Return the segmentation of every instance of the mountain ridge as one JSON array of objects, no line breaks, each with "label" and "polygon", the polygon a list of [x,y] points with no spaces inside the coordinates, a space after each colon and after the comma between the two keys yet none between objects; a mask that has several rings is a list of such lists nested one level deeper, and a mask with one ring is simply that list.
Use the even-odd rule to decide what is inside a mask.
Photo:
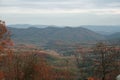
[{"label": "mountain ridge", "polygon": [[9,27],[9,28],[12,33],[12,37],[15,41],[16,42],[24,42],[26,43],[27,42],[35,44],[34,43],[41,45],[44,45],[50,42],[51,40],[51,42],[56,41],[63,41],[65,43],[78,43],[76,42],[81,43],[96,42],[97,42],[101,40],[105,40],[105,37],[95,32],[85,28],[79,27],[74,27],[76,28],[70,27],[56,27],[52,26],[54,27],[50,26],[52,27],[41,28],[31,27],[23,29],[25,28],[20,29],[11,27]]},{"label": "mountain ridge", "polygon": [[40,25],[36,24],[38,25],[28,24],[14,24],[10,25],[7,25],[7,26],[15,28],[26,28],[33,27],[40,28],[53,27],[63,28],[64,27],[74,27],[72,28],[78,27],[82,27],[93,31],[103,35],[110,35],[116,32],[120,32],[120,25],[88,25],[74,26],[64,26],[50,25]]}]

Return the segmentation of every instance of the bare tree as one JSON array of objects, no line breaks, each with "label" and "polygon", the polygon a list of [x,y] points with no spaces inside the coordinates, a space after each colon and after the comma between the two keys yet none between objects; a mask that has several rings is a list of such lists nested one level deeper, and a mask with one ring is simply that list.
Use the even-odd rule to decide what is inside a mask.
[{"label": "bare tree", "polygon": [[87,79],[88,77],[92,75],[92,71],[90,70],[92,70],[92,66],[91,59],[89,55],[90,53],[88,52],[91,52],[89,48],[78,47],[75,53],[74,54],[76,62],[76,65],[78,69],[78,75],[79,77],[77,78],[82,79]]},{"label": "bare tree", "polygon": [[118,68],[118,64],[117,63],[120,59],[119,60],[120,57],[118,57],[120,54],[120,50],[118,49],[117,48],[117,47],[108,46],[103,43],[98,43],[100,44],[97,44],[93,51],[93,55],[92,53],[93,57],[92,59],[94,63],[93,67],[94,65],[94,68],[95,74],[101,78],[103,79],[101,80],[106,80],[108,74],[114,73],[115,71],[119,71]]}]

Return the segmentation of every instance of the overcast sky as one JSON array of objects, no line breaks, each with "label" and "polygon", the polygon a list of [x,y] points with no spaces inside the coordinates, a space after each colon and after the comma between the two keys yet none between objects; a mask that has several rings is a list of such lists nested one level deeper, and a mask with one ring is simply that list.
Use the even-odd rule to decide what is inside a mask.
[{"label": "overcast sky", "polygon": [[64,25],[71,26],[88,25],[120,25],[120,0],[0,0],[0,19],[4,20],[8,23],[6,24],[35,24],[52,25]]}]

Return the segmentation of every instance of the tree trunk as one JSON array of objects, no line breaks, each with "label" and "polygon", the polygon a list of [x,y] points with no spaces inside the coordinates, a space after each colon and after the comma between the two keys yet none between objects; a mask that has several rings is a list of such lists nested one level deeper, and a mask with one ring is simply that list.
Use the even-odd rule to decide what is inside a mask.
[{"label": "tree trunk", "polygon": [[105,80],[105,76],[104,77],[103,75],[102,80]]}]

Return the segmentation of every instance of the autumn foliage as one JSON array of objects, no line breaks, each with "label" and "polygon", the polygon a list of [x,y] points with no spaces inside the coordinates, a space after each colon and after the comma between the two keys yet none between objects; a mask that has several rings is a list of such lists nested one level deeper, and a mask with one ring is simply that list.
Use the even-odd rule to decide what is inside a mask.
[{"label": "autumn foliage", "polygon": [[119,73],[120,75],[120,68],[119,70],[120,66],[120,47],[118,46],[109,45],[105,43],[100,43],[96,44],[93,48],[86,49],[82,48],[78,48],[76,52],[75,57],[78,69],[79,69],[79,72],[80,78],[85,79],[87,78],[87,80],[115,80],[116,77]]},{"label": "autumn foliage", "polygon": [[34,51],[30,50],[26,51],[21,51],[17,50],[16,52],[16,50],[12,48],[13,44],[14,44],[10,37],[10,35],[11,35],[9,30],[7,29],[4,21],[0,21],[0,80],[70,80],[70,74],[67,70],[63,71],[56,71],[55,67],[54,67],[47,62],[45,58],[46,54],[46,53],[35,50]]},{"label": "autumn foliage", "polygon": [[[120,47],[115,47],[106,45],[102,43],[103,44],[98,44],[93,48],[86,48],[78,47],[74,54],[74,58],[73,57],[69,57],[66,61],[64,60],[64,61],[66,64],[66,66],[56,66],[51,64],[47,59],[50,54],[48,55],[45,51],[34,49],[30,46],[25,47],[25,46],[20,47],[20,49],[13,47],[14,45],[13,41],[11,39],[11,33],[7,28],[4,21],[0,21],[0,80],[114,80],[117,75],[120,74],[120,68],[119,70],[120,64]],[[72,69],[73,69],[69,64],[68,66],[69,60],[68,62],[69,58],[72,59],[76,59],[71,63],[74,64],[76,69],[76,73],[72,72],[71,68]],[[62,59],[64,59],[66,58],[62,56]],[[70,66],[70,70],[69,68]]]}]

